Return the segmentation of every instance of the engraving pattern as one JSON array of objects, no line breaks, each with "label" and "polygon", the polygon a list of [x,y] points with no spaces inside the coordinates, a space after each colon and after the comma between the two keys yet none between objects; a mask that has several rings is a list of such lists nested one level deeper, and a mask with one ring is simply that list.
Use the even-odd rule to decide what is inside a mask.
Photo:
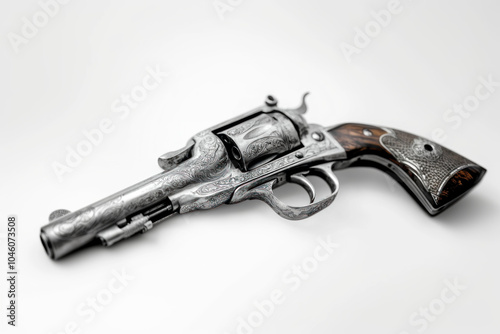
[{"label": "engraving pattern", "polygon": [[330,196],[316,203],[314,203],[300,207],[290,206],[284,203],[275,196],[272,191],[273,185],[273,181],[257,186],[244,194],[241,200],[255,199],[263,201],[282,217],[291,220],[300,220],[311,216],[329,206],[334,200],[336,196]]},{"label": "engraving pattern", "polygon": [[125,190],[116,194],[110,200],[104,200],[62,217],[60,222],[54,226],[54,233],[63,239],[73,239],[91,233],[96,232],[109,225],[165,198],[172,192],[183,188],[188,185],[215,180],[223,175],[229,167],[229,160],[223,144],[218,137],[207,130],[198,134],[193,138],[196,142],[192,158],[182,163],[173,170],[161,174],[150,182],[142,184],[134,189]]},{"label": "engraving pattern", "polygon": [[246,149],[245,154],[246,152],[245,156],[249,161],[261,155],[266,154],[273,153],[277,153],[285,151],[289,148],[285,142],[282,138],[278,137],[276,133],[272,133],[276,136],[271,136],[258,139],[251,143]]},{"label": "engraving pattern", "polygon": [[227,177],[204,185],[197,189],[196,193],[202,195],[206,195],[230,188],[233,188],[254,179],[256,179],[264,175],[270,174],[282,168],[292,165],[300,160],[304,160],[317,155],[321,152],[337,148],[337,146],[328,140],[327,140],[313,144],[297,151],[303,153],[303,158],[298,158],[296,154],[290,154],[268,163],[264,165],[249,171],[242,174],[232,175]]}]

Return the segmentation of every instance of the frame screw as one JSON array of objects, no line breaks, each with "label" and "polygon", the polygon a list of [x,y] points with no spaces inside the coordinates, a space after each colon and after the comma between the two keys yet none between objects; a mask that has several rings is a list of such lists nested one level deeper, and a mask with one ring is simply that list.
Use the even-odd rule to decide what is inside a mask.
[{"label": "frame screw", "polygon": [[314,140],[318,141],[322,141],[324,139],[324,135],[322,133],[318,132],[313,132],[311,136]]}]

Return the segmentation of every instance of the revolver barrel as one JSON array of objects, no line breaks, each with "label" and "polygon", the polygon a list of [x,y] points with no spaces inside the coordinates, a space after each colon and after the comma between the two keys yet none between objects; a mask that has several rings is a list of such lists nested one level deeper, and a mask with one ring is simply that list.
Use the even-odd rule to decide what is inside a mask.
[{"label": "revolver barrel", "polygon": [[[205,131],[195,136],[192,142],[186,149],[160,159],[160,164],[165,171],[75,212],[69,213],[59,210],[54,213],[66,213],[53,219],[50,223],[41,229],[41,237],[42,243],[48,255],[53,259],[58,259],[81,247],[94,242],[99,242],[105,246],[110,246],[117,242],[140,232],[148,231],[156,224],[178,212],[184,213],[192,202],[205,199],[190,192],[190,188],[208,181],[213,181],[226,174],[230,162],[221,140],[211,132]],[[184,212],[180,207],[184,204]]]},{"label": "revolver barrel", "polygon": [[156,223],[173,214],[173,206],[168,196],[172,189],[171,185],[160,182],[166,173],[165,172],[152,177],[77,211],[65,214],[56,218],[41,229],[41,237],[42,243],[48,255],[53,259],[58,259],[77,249],[94,242],[100,242],[105,246],[109,246],[121,240],[140,232],[144,232],[152,228]]}]

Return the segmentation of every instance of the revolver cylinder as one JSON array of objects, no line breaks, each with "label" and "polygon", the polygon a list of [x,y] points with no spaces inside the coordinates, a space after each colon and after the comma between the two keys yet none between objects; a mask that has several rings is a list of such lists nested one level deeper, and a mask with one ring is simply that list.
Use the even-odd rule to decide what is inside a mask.
[{"label": "revolver cylinder", "polygon": [[243,171],[247,171],[255,167],[272,159],[281,154],[286,153],[300,146],[300,137],[298,132],[291,120],[286,116],[279,112],[273,112],[265,114],[261,114],[252,118],[242,122],[233,127],[219,133],[218,134],[226,146],[229,156],[238,167]]}]

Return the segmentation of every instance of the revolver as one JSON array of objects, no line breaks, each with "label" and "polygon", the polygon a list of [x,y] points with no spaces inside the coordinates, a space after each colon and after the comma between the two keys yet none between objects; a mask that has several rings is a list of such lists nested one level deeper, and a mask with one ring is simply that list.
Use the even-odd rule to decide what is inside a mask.
[{"label": "revolver", "polygon": [[[183,148],[160,156],[158,162],[163,172],[77,211],[57,210],[50,214],[49,223],[41,228],[41,240],[47,254],[51,259],[58,259],[89,244],[99,243],[107,247],[139,233],[144,233],[174,215],[257,199],[266,203],[281,217],[292,220],[299,220],[312,216],[330,205],[338,194],[339,182],[332,171],[357,166],[370,166],[383,170],[401,184],[430,215],[436,215],[455,203],[472,189],[484,176],[486,169],[466,158],[432,141],[400,130],[372,125],[349,123],[326,127],[307,123],[303,116],[307,109],[305,101],[307,93],[303,95],[301,107],[293,109],[280,108],[274,96],[267,96],[263,105],[239,116],[194,135]],[[303,187],[309,195],[310,203],[303,206],[290,206],[276,197],[272,190],[288,182],[294,183]],[[316,201],[315,188],[306,177],[310,175],[320,177],[329,185],[330,195]]]}]

